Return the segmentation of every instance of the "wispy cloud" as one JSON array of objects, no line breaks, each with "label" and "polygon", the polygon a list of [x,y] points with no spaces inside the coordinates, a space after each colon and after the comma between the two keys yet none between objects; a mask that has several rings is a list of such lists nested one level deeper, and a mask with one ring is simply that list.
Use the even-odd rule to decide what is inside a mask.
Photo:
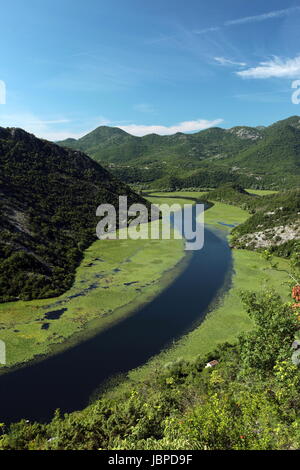
[{"label": "wispy cloud", "polygon": [[211,32],[214,32],[219,30],[222,28],[219,26],[213,26],[211,27],[210,27],[199,30],[194,31],[195,34],[203,34]]},{"label": "wispy cloud", "polygon": [[213,26],[194,31],[195,34],[201,34],[218,31],[224,27],[228,27],[237,25],[241,25],[250,23],[261,22],[277,18],[285,17],[297,12],[300,12],[300,6],[294,6],[296,7],[285,8],[287,9],[275,10],[271,11],[261,14],[252,16],[248,16],[235,19],[229,20],[220,25]]},{"label": "wispy cloud", "polygon": [[134,110],[135,110],[142,113],[147,113],[152,114],[156,112],[155,108],[150,104],[148,103],[140,103],[133,106]]},{"label": "wispy cloud", "polygon": [[154,133],[161,135],[170,135],[174,134],[178,132],[193,132],[203,130],[212,127],[216,126],[223,122],[223,119],[216,119],[211,121],[203,119],[199,119],[192,121],[185,121],[172,126],[152,125],[139,125],[135,124],[120,126],[119,127],[130,134],[137,136],[142,136]]},{"label": "wispy cloud", "polygon": [[240,62],[229,59],[222,57],[214,57],[214,60],[220,64],[220,65],[225,66],[239,66],[243,67],[247,65],[245,62]]},{"label": "wispy cloud", "polygon": [[298,78],[300,75],[300,55],[296,57],[291,59],[286,59],[284,60],[276,56],[271,59],[267,61],[260,62],[258,66],[249,68],[245,70],[235,72],[237,75],[243,78],[257,79],[278,78]]},{"label": "wispy cloud", "polygon": [[248,23],[259,22],[271,19],[283,17],[287,16],[297,11],[300,11],[300,6],[295,6],[297,7],[292,7],[284,9],[271,11],[263,14],[252,16],[245,17],[232,20],[230,20],[224,23],[224,26],[228,26],[245,24]]},{"label": "wispy cloud", "polygon": [[[0,127],[19,127],[30,133],[32,133],[38,137],[53,141],[63,140],[67,138],[79,138],[85,135],[96,127],[102,125],[110,124],[110,121],[103,118],[95,118],[84,131],[74,131],[74,122],[71,120],[66,118],[52,119],[43,119],[31,113],[14,113],[8,114],[0,114]],[[75,128],[78,128],[78,122]]]}]

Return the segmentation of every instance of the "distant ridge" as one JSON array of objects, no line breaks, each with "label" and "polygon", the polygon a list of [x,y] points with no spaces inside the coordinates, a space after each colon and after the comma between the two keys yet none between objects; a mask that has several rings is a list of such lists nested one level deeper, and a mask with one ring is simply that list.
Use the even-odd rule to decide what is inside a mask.
[{"label": "distant ridge", "polygon": [[142,137],[135,137],[118,128],[105,126],[101,126],[80,139],[69,139],[59,142],[59,145],[83,151],[107,167],[125,182],[139,184],[147,188],[172,188],[217,186],[221,183],[232,182],[260,189],[269,188],[282,188],[288,185],[295,187],[299,186],[300,168],[300,116],[292,116],[266,127],[237,126],[230,129],[211,128],[192,134],[177,133],[173,135],[163,136],[153,134]]}]

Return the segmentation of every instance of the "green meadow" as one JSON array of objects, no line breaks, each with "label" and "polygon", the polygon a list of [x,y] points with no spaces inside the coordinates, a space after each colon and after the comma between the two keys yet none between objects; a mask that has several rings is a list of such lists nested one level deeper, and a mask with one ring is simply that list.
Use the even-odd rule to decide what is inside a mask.
[{"label": "green meadow", "polygon": [[[232,228],[221,224],[233,225],[237,225],[245,221],[249,216],[248,212],[238,207],[226,204],[216,201],[211,201],[214,205],[209,209],[205,211],[205,224],[211,226],[212,226],[229,233]],[[158,192],[152,193],[148,198],[151,202],[159,204],[166,202],[169,204],[175,203],[186,204],[194,202],[192,199],[188,200],[190,198],[195,198],[201,200],[201,196],[208,193],[198,192],[187,192]],[[187,199],[180,199],[180,197]]]},{"label": "green meadow", "polygon": [[252,328],[252,323],[241,302],[240,295],[240,290],[249,290],[261,292],[265,289],[275,289],[286,301],[290,300],[287,296],[288,287],[291,282],[287,273],[288,261],[279,258],[275,260],[278,262],[278,269],[271,269],[269,264],[257,253],[244,250],[233,250],[234,271],[231,288],[211,305],[204,321],[190,333],[183,337],[169,349],[156,356],[141,368],[130,371],[129,380],[134,382],[145,379],[153,370],[159,369],[163,364],[181,359],[191,359],[198,355],[205,355],[213,351],[215,347],[224,342],[234,342],[238,335]]},{"label": "green meadow", "polygon": [[246,191],[252,194],[255,194],[261,196],[267,195],[274,194],[278,193],[278,191],[270,190],[260,190],[246,189]]},{"label": "green meadow", "polygon": [[[237,225],[245,221],[249,216],[248,212],[235,206],[230,205],[215,201],[212,201],[215,205],[209,209],[205,213],[205,224],[209,226],[213,226],[225,231],[229,233],[231,229],[230,225]],[[227,225],[221,225],[225,223]]]},{"label": "green meadow", "polygon": [[183,195],[185,194],[179,193],[180,197],[178,196],[172,197],[172,193],[170,193],[170,198],[166,193],[166,196],[163,195],[159,193],[152,193],[154,194],[150,194],[147,198],[147,200],[156,205],[167,204],[171,206],[175,204],[179,204],[182,208],[185,204],[194,204],[195,202],[194,200],[190,199],[188,199],[188,196]]},{"label": "green meadow", "polygon": [[[98,240],[86,250],[84,259],[77,270],[75,282],[71,289],[59,297],[44,300],[22,301],[0,304],[0,317],[1,339],[6,342],[7,354],[7,366],[12,366],[32,359],[37,356],[57,352],[109,326],[128,315],[145,303],[149,301],[171,282],[184,266],[184,251],[183,240],[178,239],[166,240],[129,240]],[[47,319],[48,312],[59,312],[63,312],[58,319]]]}]

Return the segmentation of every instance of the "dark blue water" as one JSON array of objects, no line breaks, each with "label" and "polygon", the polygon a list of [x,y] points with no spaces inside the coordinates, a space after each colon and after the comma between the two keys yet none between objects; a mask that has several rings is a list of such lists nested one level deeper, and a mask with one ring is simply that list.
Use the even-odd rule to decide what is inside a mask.
[{"label": "dark blue water", "polygon": [[205,244],[202,250],[194,252],[187,267],[173,283],[156,298],[129,317],[108,329],[62,353],[39,362],[6,374],[0,377],[0,422],[10,422],[24,419],[46,421],[52,417],[55,409],[60,408],[64,413],[84,408],[89,402],[89,398],[98,387],[115,374],[124,373],[143,364],[152,356],[158,353],[173,341],[192,329],[204,316],[208,306],[215,297],[218,290],[223,286],[226,275],[231,272],[231,252],[226,240],[218,237],[212,232],[205,229]]},{"label": "dark blue water", "polygon": [[231,228],[233,228],[237,226],[237,224],[229,224],[222,222],[218,222],[218,224]]}]

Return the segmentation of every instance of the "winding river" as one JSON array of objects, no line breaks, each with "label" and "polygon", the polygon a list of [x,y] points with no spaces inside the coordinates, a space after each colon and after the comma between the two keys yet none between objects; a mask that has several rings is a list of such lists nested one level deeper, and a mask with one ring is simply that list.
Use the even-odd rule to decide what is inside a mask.
[{"label": "winding river", "polygon": [[90,398],[97,388],[107,380],[117,374],[124,373],[143,364],[152,356],[156,354],[199,324],[204,317],[208,307],[215,298],[218,292],[230,278],[232,267],[231,251],[224,236],[205,228],[205,244],[202,250],[194,251],[184,271],[175,279],[173,283],[152,301],[112,327],[57,355],[48,357],[41,361],[0,376],[0,420],[7,423],[17,421],[23,418],[30,420],[47,421],[51,419],[55,409],[59,408],[64,412],[69,412],[83,408],[88,405]]}]

